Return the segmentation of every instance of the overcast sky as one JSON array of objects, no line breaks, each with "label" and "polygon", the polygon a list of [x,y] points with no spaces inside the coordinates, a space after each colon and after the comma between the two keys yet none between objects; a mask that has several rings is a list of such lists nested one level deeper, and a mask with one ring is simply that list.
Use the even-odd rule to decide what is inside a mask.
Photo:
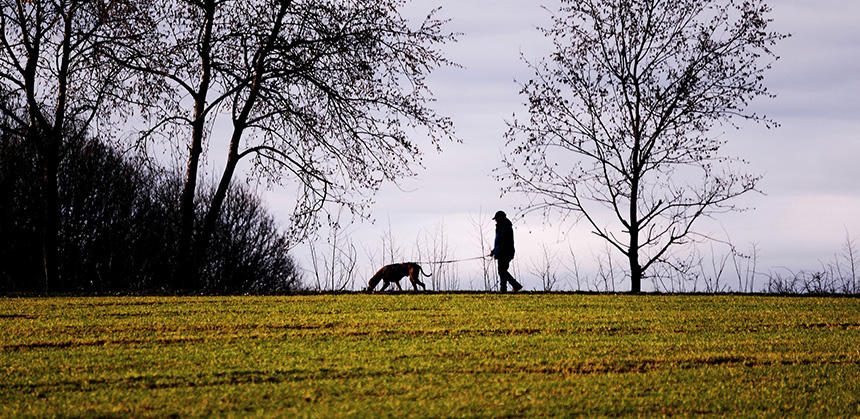
[{"label": "overcast sky", "polygon": [[[759,248],[759,272],[781,267],[814,269],[840,249],[847,231],[855,238],[860,237],[860,33],[860,2],[853,0],[771,0],[774,21],[772,29],[793,35],[777,45],[779,60],[765,81],[777,98],[753,103],[754,110],[777,120],[782,126],[771,130],[756,125],[726,131],[727,153],[749,160],[752,171],[765,175],[761,187],[765,195],[748,195],[740,202],[755,209],[722,217],[701,227],[744,248],[755,241]],[[388,185],[379,192],[372,213],[376,223],[362,222],[348,228],[363,255],[379,246],[379,239],[390,223],[394,237],[404,248],[404,259],[412,259],[415,238],[444,224],[453,257],[466,258],[480,255],[470,218],[482,210],[487,219],[497,208],[511,212],[523,199],[518,196],[500,196],[500,185],[493,179],[492,170],[500,165],[506,120],[514,114],[525,115],[515,80],[524,81],[532,75],[520,59],[521,52],[531,60],[547,55],[551,47],[535,27],[548,24],[550,14],[541,5],[553,8],[555,3],[526,0],[443,0],[441,14],[451,19],[450,30],[463,33],[458,43],[445,47],[446,54],[465,68],[439,70],[431,78],[439,112],[452,116],[461,144],[446,144],[441,154],[426,146],[425,166],[415,178],[404,180],[400,188]],[[570,247],[585,264],[603,251],[600,243],[593,240],[584,225],[577,227],[531,215],[515,221],[519,270],[527,289],[539,286],[527,273],[527,264],[537,258],[537,249],[544,244],[566,258]],[[266,195],[275,213],[287,214],[283,192],[275,190]],[[409,10],[429,10],[441,2],[417,0]],[[458,270],[466,277],[478,264],[466,261]],[[368,276],[377,268],[364,261],[360,269]],[[297,249],[302,265],[308,265],[302,249]],[[629,282],[618,286],[629,290]],[[466,278],[460,286],[470,287]]]}]

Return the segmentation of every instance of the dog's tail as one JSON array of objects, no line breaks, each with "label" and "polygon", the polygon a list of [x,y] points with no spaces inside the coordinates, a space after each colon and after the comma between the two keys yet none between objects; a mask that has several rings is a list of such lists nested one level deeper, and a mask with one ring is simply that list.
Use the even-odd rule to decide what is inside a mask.
[{"label": "dog's tail", "polygon": [[422,267],[419,266],[419,272],[423,274],[423,275],[427,277],[431,277],[431,274],[428,274],[424,272]]}]

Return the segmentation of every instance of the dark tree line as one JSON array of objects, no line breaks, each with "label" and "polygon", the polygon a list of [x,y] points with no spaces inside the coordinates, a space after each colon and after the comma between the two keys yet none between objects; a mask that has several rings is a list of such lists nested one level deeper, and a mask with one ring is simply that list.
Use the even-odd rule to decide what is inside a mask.
[{"label": "dark tree line", "polygon": [[[0,114],[6,149],[24,153],[35,171],[24,182],[38,193],[27,222],[36,232],[26,237],[36,242],[40,266],[35,270],[46,293],[76,288],[60,274],[68,257],[64,233],[76,227],[67,210],[77,214],[91,202],[65,207],[61,178],[68,178],[65,159],[84,152],[73,139],[92,135],[113,141],[119,133],[134,133],[140,150],[172,148],[185,162],[184,175],[161,182],[180,185],[178,195],[159,186],[147,191],[175,199],[175,206],[162,201],[164,222],[172,225],[158,231],[172,248],[161,263],[173,265],[163,281],[186,290],[220,289],[219,272],[241,272],[224,258],[213,264],[214,257],[235,257],[223,240],[226,219],[263,229],[267,223],[227,207],[238,202],[234,182],[240,162],[248,162],[251,176],[295,190],[295,205],[285,237],[245,237],[265,244],[299,240],[314,229],[325,206],[333,203],[362,215],[379,184],[411,174],[422,153],[409,135],[423,129],[437,149],[441,140],[453,138],[451,121],[428,107],[433,98],[424,81],[428,72],[449,63],[437,47],[454,39],[433,11],[414,23],[399,14],[405,0],[46,0],[40,1],[0,0]],[[200,185],[205,152],[218,136],[229,144],[219,181],[212,187]],[[99,269],[87,273],[98,275],[114,263],[99,256]],[[4,211],[24,211],[15,204],[4,202]],[[137,210],[114,216],[138,216]],[[231,126],[216,132],[212,126]],[[114,179],[118,186],[127,179]]]},{"label": "dark tree line", "polygon": [[119,26],[132,8],[120,6],[111,1],[63,0],[29,1],[1,0],[0,5],[0,86],[4,96],[0,104],[0,113],[4,119],[3,130],[8,134],[23,137],[35,153],[37,172],[32,174],[29,181],[40,183],[41,203],[33,212],[39,215],[36,224],[41,256],[40,273],[46,290],[58,287],[59,247],[59,189],[58,180],[63,136],[76,131],[75,136],[86,130],[93,121],[104,115],[98,110],[111,108],[112,99],[122,96],[123,86],[114,67],[100,64],[96,51],[99,40],[110,26]]},{"label": "dark tree line", "polygon": [[[172,292],[180,287],[171,281],[178,233],[175,223],[179,210],[177,203],[182,189],[182,178],[177,172],[146,166],[141,158],[129,158],[96,138],[62,142],[58,181],[58,275],[60,282],[53,292],[94,293],[125,292]],[[288,252],[288,239],[264,208],[260,199],[248,187],[236,187],[228,193],[223,211],[216,223],[212,249],[198,265],[200,277],[207,278],[199,290],[212,293],[279,292],[293,290],[301,286],[298,270]],[[40,182],[31,182],[40,172],[35,145],[25,139],[4,135],[0,144],[0,242],[0,293],[25,293],[42,292],[39,229],[40,208],[44,193]],[[200,220],[205,214],[202,207],[197,207],[195,216]],[[214,186],[205,185],[208,195],[214,194]]]},{"label": "dark tree line", "polygon": [[[436,18],[434,10],[416,25],[400,15],[404,0],[168,0],[146,9],[142,21],[153,28],[132,42],[107,42],[101,50],[113,64],[148,81],[147,90],[137,100],[150,118],[151,132],[179,140],[187,164],[180,204],[178,258],[176,278],[190,289],[198,288],[203,278],[195,276],[193,266],[208,250],[218,218],[240,161],[248,161],[259,178],[296,188],[297,196],[290,229],[296,238],[301,238],[316,226],[316,219],[325,204],[332,202],[361,213],[368,198],[381,184],[412,173],[410,166],[421,154],[407,132],[418,127],[426,129],[434,143],[451,136],[451,122],[428,107],[431,97],[424,80],[428,72],[449,62],[437,48],[454,37],[442,30],[444,21]],[[219,120],[231,125],[221,134],[228,145],[222,172],[214,194],[203,202],[196,189],[203,152],[216,135],[211,128]],[[197,204],[207,206],[203,223],[197,223],[192,212]]]}]

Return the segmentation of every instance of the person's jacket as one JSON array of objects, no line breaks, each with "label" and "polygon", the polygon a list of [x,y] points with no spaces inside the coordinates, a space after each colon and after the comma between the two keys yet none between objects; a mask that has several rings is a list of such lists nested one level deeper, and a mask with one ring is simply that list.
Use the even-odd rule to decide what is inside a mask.
[{"label": "person's jacket", "polygon": [[491,254],[497,259],[513,259],[515,251],[514,246],[514,239],[511,221],[506,218],[501,218],[496,221],[496,235],[494,244],[494,248]]}]

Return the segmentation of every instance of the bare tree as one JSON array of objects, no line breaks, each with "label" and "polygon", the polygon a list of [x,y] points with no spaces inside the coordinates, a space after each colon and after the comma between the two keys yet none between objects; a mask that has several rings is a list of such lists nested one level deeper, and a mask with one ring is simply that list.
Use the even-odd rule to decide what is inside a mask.
[{"label": "bare tree", "polygon": [[697,288],[699,279],[704,274],[703,265],[704,259],[701,255],[697,247],[693,245],[686,254],[674,255],[670,261],[657,263],[653,265],[649,277],[655,291],[682,292],[687,292],[690,287],[694,293]]},{"label": "bare tree", "polygon": [[521,87],[529,109],[528,120],[513,119],[506,135],[510,149],[499,177],[509,183],[505,190],[525,193],[531,198],[526,210],[553,211],[587,220],[593,231],[627,259],[632,292],[640,292],[642,276],[674,246],[684,244],[699,218],[737,209],[731,200],[755,189],[759,177],[742,173],[729,163],[744,163],[719,154],[724,141],[717,128],[738,118],[772,124],[763,117],[745,110],[752,99],[769,95],[762,78],[776,56],[770,49],[783,35],[767,31],[770,9],[760,0],[733,2],[714,0],[682,0],[673,2],[654,0],[565,0],[551,28],[542,30],[554,42],[555,50],[550,59],[531,66],[536,76]]},{"label": "bare tree", "polygon": [[340,291],[354,288],[358,275],[357,269],[358,261],[358,252],[354,242],[339,222],[343,211],[339,211],[337,219],[329,225],[329,231],[325,245],[320,248],[313,241],[308,244],[311,266],[311,273],[314,279],[316,290],[325,290]]},{"label": "bare tree", "polygon": [[[488,255],[492,249],[488,239],[492,230],[491,217],[481,210],[476,214],[469,214],[469,221],[473,228],[474,238],[477,242],[479,249],[480,255]],[[489,291],[493,290],[495,286],[497,274],[494,269],[495,265],[492,259],[488,257],[481,259],[481,285],[484,291]]]},{"label": "bare tree", "polygon": [[[575,282],[575,290],[580,291],[584,290],[582,286],[583,284],[583,277],[581,273],[579,263],[579,259],[575,253],[572,246],[569,245],[568,248],[569,253],[571,262],[568,268],[570,275]],[[573,288],[571,283],[569,281],[569,285]],[[587,286],[587,278],[585,278],[586,284]]]},{"label": "bare tree", "polygon": [[537,260],[532,260],[530,264],[530,273],[538,278],[540,282],[543,291],[553,291],[559,280],[557,269],[559,265],[559,259],[557,253],[553,251],[545,244],[541,244],[541,252]]},{"label": "bare tree", "polygon": [[840,292],[847,293],[858,294],[858,268],[860,268],[860,255],[858,252],[856,239],[852,237],[846,229],[845,236],[845,240],[842,247],[841,252],[834,257],[833,269],[841,281]]},{"label": "bare tree", "polygon": [[[199,231],[193,254],[205,252],[213,226],[240,161],[250,160],[256,175],[268,181],[295,186],[297,196],[290,226],[295,237],[301,238],[318,225],[317,215],[326,203],[334,202],[362,215],[371,195],[384,182],[413,174],[411,164],[420,160],[420,150],[406,132],[414,128],[425,128],[437,149],[442,139],[451,138],[451,120],[440,116],[427,106],[432,97],[423,79],[433,69],[450,64],[436,48],[455,38],[442,30],[445,22],[435,18],[435,10],[415,25],[398,14],[404,0],[193,0],[167,0],[157,13],[161,24],[148,43],[130,45],[116,51],[115,60],[136,71],[161,77],[172,87],[163,94],[177,100],[151,112],[155,117],[148,132],[180,132],[186,136],[188,153],[185,186],[181,201],[178,277],[194,288],[198,282],[194,275],[191,249],[194,230]],[[216,122],[223,119],[231,124],[227,157],[215,194],[209,202],[202,226],[196,230],[192,216],[200,157]]]},{"label": "bare tree", "polygon": [[738,279],[739,292],[754,292],[755,288],[755,281],[758,258],[759,248],[758,243],[751,243],[748,253],[743,253],[733,246],[731,246],[730,254],[732,259],[733,266]]},{"label": "bare tree", "polygon": [[432,274],[429,280],[431,290],[451,290],[459,288],[459,279],[456,264],[450,262],[452,255],[447,235],[445,230],[444,223],[439,223],[433,230],[424,232],[417,237],[416,245],[417,259],[425,262],[429,262],[427,268]]},{"label": "bare tree", "polygon": [[381,261],[380,265],[386,265],[403,261],[403,247],[396,241],[391,224],[390,216],[387,221],[387,228],[383,232],[380,238],[381,243]]},{"label": "bare tree", "polygon": [[793,270],[783,267],[773,269],[763,274],[767,279],[766,290],[771,293],[794,294],[804,293],[823,294],[833,294],[837,293],[852,294],[857,294],[857,269],[858,265],[856,244],[856,240],[846,231],[845,241],[839,251],[835,254],[830,262],[820,261],[820,270]]},{"label": "bare tree", "polygon": [[597,270],[591,285],[596,291],[614,292],[616,283],[618,279],[624,272],[617,264],[613,256],[613,252],[608,243],[603,250],[603,254],[594,256],[597,266]]},{"label": "bare tree", "polygon": [[777,269],[772,269],[764,275],[767,277],[767,290],[769,293],[786,294],[795,294],[800,292],[801,285],[804,281],[804,278],[807,274],[803,271],[796,273],[786,268],[781,268]]},{"label": "bare tree", "polygon": [[709,273],[705,268],[704,257],[700,257],[701,262],[699,264],[701,275],[705,284],[705,292],[711,293],[727,291],[729,286],[721,282],[725,269],[731,254],[731,252],[722,255],[718,255],[712,242],[710,244],[709,263],[710,269]]},{"label": "bare tree", "polygon": [[[144,21],[138,17],[139,8],[146,4],[108,0],[59,0],[37,1],[1,0],[0,5],[0,87],[11,99],[0,102],[0,112],[9,123],[3,127],[35,144],[39,164],[42,208],[39,225],[41,240],[43,281],[45,291],[60,289],[58,269],[58,238],[59,224],[58,175],[65,139],[82,139],[95,120],[104,120],[109,112],[115,110],[116,98],[123,96],[125,80],[117,69],[104,61],[101,52],[105,46],[120,42],[127,42],[145,29]],[[24,106],[26,113],[18,112],[19,106]]]}]

